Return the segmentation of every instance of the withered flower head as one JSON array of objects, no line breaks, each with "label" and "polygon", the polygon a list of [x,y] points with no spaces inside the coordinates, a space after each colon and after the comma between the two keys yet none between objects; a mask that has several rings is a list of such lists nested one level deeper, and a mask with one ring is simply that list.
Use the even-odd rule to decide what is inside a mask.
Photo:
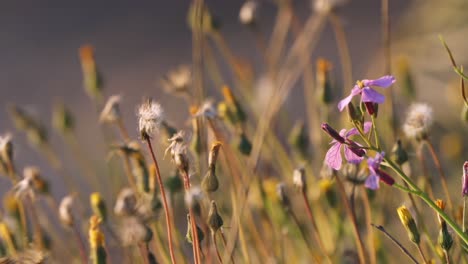
[{"label": "withered flower head", "polygon": [[119,95],[112,95],[107,101],[100,115],[99,121],[103,123],[112,123],[116,122],[121,119],[120,104],[121,100],[121,96]]},{"label": "withered flower head", "polygon": [[306,185],[305,169],[302,167],[295,169],[293,173],[293,184],[295,188],[302,192],[305,192],[307,188]]},{"label": "withered flower head", "polygon": [[403,126],[403,130],[407,137],[413,139],[419,140],[423,140],[427,138],[428,134],[433,122],[433,110],[428,104],[417,103],[410,106],[405,122]]},{"label": "withered flower head", "polygon": [[160,84],[161,84],[165,92],[176,95],[182,95],[186,96],[190,94],[189,89],[191,85],[192,81],[192,71],[190,65],[181,65],[170,71],[160,80]]},{"label": "withered flower head", "polygon": [[256,1],[248,0],[242,6],[239,13],[239,19],[242,24],[247,25],[251,25],[255,23],[257,18],[258,3]]},{"label": "withered flower head", "polygon": [[136,217],[127,217],[122,220],[121,227],[119,230],[119,235],[121,243],[122,241],[123,246],[127,246],[136,245],[143,242],[149,242],[151,239],[153,234],[150,228],[145,225],[141,220]]}]

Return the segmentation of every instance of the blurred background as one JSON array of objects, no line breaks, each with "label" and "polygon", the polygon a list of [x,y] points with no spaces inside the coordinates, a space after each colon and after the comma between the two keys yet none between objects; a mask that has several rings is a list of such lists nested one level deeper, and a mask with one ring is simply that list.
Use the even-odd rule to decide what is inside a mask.
[{"label": "blurred background", "polygon": [[[83,89],[83,79],[78,50],[85,43],[94,47],[98,65],[104,79],[104,96],[119,94],[123,96],[122,107],[123,116],[132,138],[137,139],[137,119],[134,110],[144,97],[152,97],[162,103],[172,123],[180,128],[187,122],[188,111],[182,100],[164,93],[157,82],[168,70],[192,60],[192,33],[187,24],[187,14],[190,1],[112,1],[108,0],[98,1],[84,0],[77,3],[51,0],[35,1],[3,1],[0,10],[0,92],[0,134],[14,132],[15,154],[18,169],[28,165],[38,165],[52,182],[52,192],[59,197],[66,195],[61,187],[63,182],[53,180],[59,176],[40,155],[29,147],[23,135],[16,132],[6,110],[8,104],[13,103],[24,107],[35,115],[50,128],[52,105],[56,102],[62,102],[75,114],[77,137],[90,162],[100,162],[107,154],[107,148],[101,137],[101,128],[97,121],[100,112],[90,100]],[[439,34],[443,36],[453,51],[458,64],[466,64],[468,57],[465,40],[468,33],[468,0],[425,1],[391,0],[390,6],[393,69],[398,69],[398,63],[403,56],[412,69],[417,101],[427,102],[434,106],[439,134],[458,135],[459,140],[451,143],[460,145],[458,151],[447,153],[460,159],[468,156],[466,137],[467,127],[459,121],[462,105],[457,84],[458,79],[450,67],[450,61],[438,38]],[[380,1],[370,0],[352,0],[337,11],[344,25],[353,64],[353,75],[355,79],[372,78],[383,74]],[[244,1],[237,0],[211,1],[205,1],[211,12],[221,21],[221,31],[235,55],[250,62],[257,77],[267,70],[262,67],[262,58],[255,46],[255,40],[251,32],[238,21],[239,11]],[[319,57],[327,58],[334,64],[333,71],[336,83],[341,83],[341,69],[333,31],[328,24],[321,36],[311,61]],[[61,138],[49,128],[50,141],[63,161],[66,172],[79,179],[79,172],[70,153],[63,149]],[[260,1],[258,27],[269,36],[277,11],[273,1]],[[284,107],[304,120],[302,93],[292,93]],[[311,11],[311,1],[294,1],[294,7],[300,20],[304,22]],[[208,80],[205,84],[208,91],[217,88]],[[408,106],[402,105],[397,111],[402,115]],[[228,72],[225,65],[221,64],[221,72]],[[457,185],[458,179],[450,181],[452,185]],[[288,43],[295,39],[290,36]]]}]

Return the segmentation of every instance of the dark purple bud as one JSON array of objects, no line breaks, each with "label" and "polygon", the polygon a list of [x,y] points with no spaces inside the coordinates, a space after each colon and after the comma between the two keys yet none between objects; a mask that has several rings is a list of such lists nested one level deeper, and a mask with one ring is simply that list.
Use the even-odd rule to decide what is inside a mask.
[{"label": "dark purple bud", "polygon": [[354,142],[348,139],[346,141],[348,144],[349,149],[355,154],[360,157],[363,157],[365,154],[366,153],[365,150]]},{"label": "dark purple bud", "polygon": [[395,181],[390,175],[383,171],[379,169],[378,168],[377,173],[381,181],[391,186],[395,183]]},{"label": "dark purple bud", "polygon": [[364,102],[365,105],[368,113],[370,114],[368,115],[374,115],[376,112],[375,106],[373,102]]},{"label": "dark purple bud", "polygon": [[329,125],[326,123],[322,123],[321,128],[328,134],[333,138],[339,142],[340,143],[345,143],[345,139],[335,130]]},{"label": "dark purple bud", "polygon": [[468,161],[465,161],[463,168],[462,191],[463,196],[468,196]]}]

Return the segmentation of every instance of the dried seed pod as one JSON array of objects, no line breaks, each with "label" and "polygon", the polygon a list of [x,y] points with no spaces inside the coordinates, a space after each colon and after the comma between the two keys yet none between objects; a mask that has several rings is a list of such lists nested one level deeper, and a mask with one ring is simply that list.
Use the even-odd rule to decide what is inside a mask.
[{"label": "dried seed pod", "polygon": [[208,171],[204,177],[201,184],[203,190],[208,193],[215,192],[219,187],[219,182],[217,177],[215,173],[215,167],[213,166],[209,168]]},{"label": "dried seed pod", "polygon": [[223,225],[223,221],[217,210],[217,206],[214,200],[212,200],[210,205],[210,209],[208,215],[208,225],[212,233],[216,233]]},{"label": "dried seed pod", "polygon": [[[190,243],[192,244],[193,242],[192,233],[192,229],[190,220],[190,216],[191,215],[187,214],[187,227],[186,240]],[[198,240],[199,243],[200,245],[204,238],[204,234],[201,228],[197,225],[196,228],[197,230]]]}]

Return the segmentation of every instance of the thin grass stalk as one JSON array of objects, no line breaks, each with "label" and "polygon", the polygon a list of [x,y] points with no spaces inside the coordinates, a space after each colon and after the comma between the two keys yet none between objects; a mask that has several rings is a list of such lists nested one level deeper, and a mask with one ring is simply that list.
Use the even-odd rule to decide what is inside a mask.
[{"label": "thin grass stalk", "polygon": [[162,180],[160,173],[159,167],[153,149],[151,141],[148,137],[146,141],[148,148],[150,151],[152,159],[156,169],[156,176],[160,190],[163,202],[163,208],[164,206],[166,224],[169,248],[171,258],[171,262],[174,264],[176,263],[172,242],[172,229],[171,225],[170,214],[165,193],[165,189]]},{"label": "thin grass stalk", "polygon": [[353,82],[352,67],[351,58],[349,50],[349,47],[344,28],[341,22],[339,16],[335,12],[331,12],[328,17],[333,29],[335,37],[342,69],[342,75],[344,86],[344,91],[348,86],[352,87],[351,86]]},{"label": "thin grass stalk", "polygon": [[452,201],[450,197],[450,193],[448,189],[447,180],[447,178],[443,170],[439,159],[437,154],[431,141],[427,140],[424,140],[425,145],[427,145],[432,158],[437,169],[440,177],[441,179],[442,185],[449,209],[449,210],[453,210],[453,205]]},{"label": "thin grass stalk", "polygon": [[307,198],[307,194],[306,194],[305,190],[301,190],[301,195],[303,199],[306,206],[306,211],[310,221],[312,225],[312,233],[319,247],[319,249],[325,257],[328,263],[332,263],[326,251],[322,240],[319,233],[317,224],[314,216],[309,202]]},{"label": "thin grass stalk", "polygon": [[215,249],[219,264],[223,264],[222,258],[219,251],[216,240],[216,234],[215,232],[211,232],[212,242],[213,240],[213,245]]},{"label": "thin grass stalk", "polygon": [[278,66],[278,62],[283,52],[286,40],[291,22],[292,14],[291,9],[288,4],[284,4],[277,7],[279,8],[274,24],[266,54],[267,54],[268,58],[269,72],[275,73]]},{"label": "thin grass stalk", "polygon": [[85,247],[84,242],[81,236],[77,226],[74,223],[71,228],[77,244],[82,262],[84,264],[88,263],[87,258],[86,251]]},{"label": "thin grass stalk", "polygon": [[424,263],[428,263],[426,258],[423,252],[420,244],[417,244],[418,251]]},{"label": "thin grass stalk", "polygon": [[350,203],[346,195],[346,192],[343,184],[340,178],[339,177],[335,177],[339,190],[339,192],[341,196],[344,203],[345,210],[347,213],[351,221],[353,233],[356,241],[357,251],[359,258],[360,263],[362,264],[367,263],[366,260],[363,241],[362,240],[361,235],[358,228],[356,220],[352,211]]},{"label": "thin grass stalk", "polygon": [[418,262],[409,252],[402,244],[386,231],[384,227],[380,225],[377,226],[373,224],[371,225],[380,231],[396,245],[407,257],[411,259],[412,262],[418,264]]},{"label": "thin grass stalk", "polygon": [[[382,34],[382,40],[384,63],[384,74],[387,75],[391,74],[391,34],[389,10],[389,0],[381,0],[381,12]],[[395,109],[395,94],[392,87],[391,87],[385,91],[389,94],[388,98],[389,102],[391,118],[390,116],[391,123],[392,135],[393,142],[397,134],[397,117]]]},{"label": "thin grass stalk", "polygon": [[[304,231],[301,227],[300,222],[296,215],[295,214],[292,210],[288,210],[287,214],[290,216],[294,223],[297,227],[301,236],[301,237],[305,244],[306,248],[307,248],[310,255],[314,260],[316,263],[320,263],[322,261],[321,260],[312,249],[310,243],[309,243]],[[322,252],[328,260],[326,253],[322,251]],[[322,250],[322,248],[319,249]]]},{"label": "thin grass stalk", "polygon": [[164,263],[168,263],[171,261],[169,256],[166,250],[163,245],[163,243],[159,229],[157,225],[157,222],[153,222],[152,225],[152,229],[155,236],[155,240],[153,241],[154,245],[154,251],[156,252],[160,252],[159,256],[160,255]]},{"label": "thin grass stalk", "polygon": [[371,221],[372,219],[372,211],[370,203],[368,194],[365,188],[362,188],[362,195],[361,195],[364,207],[365,219],[367,230],[367,244],[369,256],[369,263],[374,264],[376,263],[376,251],[374,239],[374,234]]},{"label": "thin grass stalk", "polygon": [[147,244],[145,243],[140,243],[138,246],[140,253],[142,259],[144,264],[149,264],[148,251]]}]

